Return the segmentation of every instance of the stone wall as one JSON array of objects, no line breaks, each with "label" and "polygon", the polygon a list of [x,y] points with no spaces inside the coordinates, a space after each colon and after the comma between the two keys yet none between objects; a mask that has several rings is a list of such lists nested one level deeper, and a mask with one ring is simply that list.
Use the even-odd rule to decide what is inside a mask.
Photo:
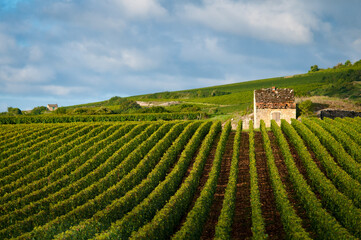
[{"label": "stone wall", "polygon": [[[284,119],[290,123],[292,118],[296,118],[296,109],[256,109],[256,111],[254,123],[254,128],[259,128],[260,126],[260,121],[261,119],[265,121],[266,127],[270,127],[270,122],[272,118],[272,113],[275,112],[280,112],[280,119]],[[281,120],[276,123],[280,124]]]},{"label": "stone wall", "polygon": [[257,102],[256,105],[257,108],[260,109],[291,109],[296,109],[296,103],[294,102]]},{"label": "stone wall", "polygon": [[350,111],[338,110],[321,110],[319,116],[320,114],[320,118],[323,119],[325,117],[333,119],[337,117],[342,118],[348,117],[352,118],[357,117],[361,117],[361,112]]}]

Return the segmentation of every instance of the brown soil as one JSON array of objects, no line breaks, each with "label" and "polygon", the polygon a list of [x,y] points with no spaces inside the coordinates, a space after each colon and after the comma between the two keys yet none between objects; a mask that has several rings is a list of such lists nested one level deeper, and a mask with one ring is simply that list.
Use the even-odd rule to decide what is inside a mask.
[{"label": "brown soil", "polygon": [[255,141],[256,163],[257,171],[258,175],[258,179],[260,194],[260,198],[262,206],[262,215],[265,221],[266,232],[270,239],[285,239],[286,237],[281,220],[280,215],[276,208],[276,204],[273,192],[270,181],[266,160],[266,155],[263,146],[263,142],[262,137],[260,132],[255,132]]},{"label": "brown soil", "polygon": [[268,131],[268,135],[270,139],[272,150],[274,154],[275,162],[279,172],[281,179],[286,190],[288,195],[288,198],[290,202],[295,210],[297,215],[302,219],[302,225],[306,231],[310,233],[311,238],[315,239],[316,235],[313,233],[312,226],[310,219],[308,218],[305,210],[302,205],[298,200],[296,194],[296,192],[291,181],[290,181],[287,168],[284,161],[283,155],[277,143],[277,141],[273,133]]},{"label": "brown soil", "polygon": [[[321,197],[317,190],[312,187],[312,183],[307,174],[307,171],[295,148],[289,139],[287,135],[285,135],[286,138],[290,147],[290,150],[295,162],[298,169],[302,175],[303,175],[307,182],[309,186],[311,186],[312,189],[318,199],[321,199]],[[321,171],[325,174],[325,171],[322,165],[318,159],[316,157],[314,153],[306,143],[305,144],[313,160],[317,165]]]},{"label": "brown soil", "polygon": [[251,224],[252,226],[251,216],[250,193],[250,184],[249,161],[249,136],[247,132],[242,132],[239,163],[238,165],[239,169],[236,198],[235,209],[231,235],[232,239],[251,239],[252,237]]},{"label": "brown soil", "polygon": [[222,161],[220,173],[218,180],[216,192],[214,196],[213,202],[210,210],[208,218],[204,226],[202,235],[200,239],[213,239],[215,232],[215,227],[217,224],[218,220],[222,207],[224,196],[225,191],[228,181],[231,164],[232,157],[233,151],[233,145],[235,134],[233,130],[229,136],[226,145],[225,152],[223,156]]},{"label": "brown soil", "polygon": [[[192,209],[202,190],[208,178],[216,152],[216,148],[220,138],[220,134],[218,134],[214,141],[210,152],[206,160],[202,176],[200,179],[197,189],[193,197],[192,203],[191,204],[188,209],[186,213],[187,213]],[[175,230],[175,232],[179,231],[181,227],[184,223],[186,219],[187,215],[188,214],[184,214],[184,216],[182,218],[180,223]],[[188,170],[187,175],[189,175],[189,171]]]}]

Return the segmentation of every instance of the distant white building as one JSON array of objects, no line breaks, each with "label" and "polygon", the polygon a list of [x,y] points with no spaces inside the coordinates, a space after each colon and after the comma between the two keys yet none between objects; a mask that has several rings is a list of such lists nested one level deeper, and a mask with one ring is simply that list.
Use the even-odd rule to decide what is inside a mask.
[{"label": "distant white building", "polygon": [[56,111],[54,110],[58,109],[58,104],[48,104],[47,107],[48,111]]},{"label": "distant white building", "polygon": [[254,93],[254,128],[260,128],[260,120],[264,120],[266,127],[270,127],[270,121],[275,120],[279,125],[282,119],[284,119],[290,123],[292,118],[296,118],[296,106],[294,94],[294,89],[279,89],[275,87],[270,88],[255,90]]}]

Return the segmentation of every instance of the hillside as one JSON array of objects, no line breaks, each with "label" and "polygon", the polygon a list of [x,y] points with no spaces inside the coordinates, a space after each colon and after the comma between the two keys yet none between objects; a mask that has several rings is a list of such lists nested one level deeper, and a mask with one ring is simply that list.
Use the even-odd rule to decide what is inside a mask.
[{"label": "hillside", "polygon": [[[346,109],[342,107],[347,105],[347,109],[359,111],[361,107],[361,60],[353,64],[338,65],[332,68],[326,69],[319,69],[313,65],[308,73],[281,77],[249,81],[224,85],[178,91],[153,93],[122,98],[117,96],[113,97],[108,100],[84,104],[62,107],[55,111],[56,114],[79,115],[97,115],[120,114],[167,113],[178,113],[197,112],[201,111],[214,119],[219,119],[224,120],[229,118],[243,116],[252,113],[253,92],[255,89],[268,88],[274,86],[278,88],[291,88],[295,90],[296,100],[298,103],[306,99],[311,99],[315,104],[318,110],[322,107],[327,108]],[[44,105],[27,112],[16,108],[9,108],[8,112],[1,113],[3,115],[17,115],[22,114],[26,115],[51,114]],[[332,101],[325,101],[324,97],[328,97]]]},{"label": "hillside", "polygon": [[[294,88],[296,97],[315,96],[324,96],[333,97],[333,99],[343,99],[340,101],[349,101],[351,105],[361,105],[361,64],[359,60],[353,65],[348,66],[342,65],[337,67],[326,69],[320,69],[315,72],[282,77],[256,80],[231,84],[179,91],[169,92],[163,92],[134,96],[123,99],[145,102],[150,102],[150,105],[158,105],[156,103],[165,103],[162,105],[171,105],[165,107],[168,111],[176,112],[180,110],[177,107],[166,103],[175,102],[181,104],[190,104],[211,115],[222,115],[226,114],[231,115],[236,113],[242,115],[252,112],[253,89],[268,88],[274,86],[281,88]],[[116,109],[118,104],[114,104],[109,100],[105,101],[74,106],[69,108],[82,107],[96,107],[105,106],[111,109]]]}]

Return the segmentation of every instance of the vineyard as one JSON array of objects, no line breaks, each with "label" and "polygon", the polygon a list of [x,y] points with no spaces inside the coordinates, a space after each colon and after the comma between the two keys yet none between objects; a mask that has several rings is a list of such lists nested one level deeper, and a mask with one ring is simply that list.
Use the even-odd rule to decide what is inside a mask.
[{"label": "vineyard", "polygon": [[[3,123],[20,123],[18,124],[0,124],[0,239],[252,239],[361,239],[361,118],[325,119],[303,118],[301,122],[293,119],[292,124],[282,121],[281,127],[273,121],[269,130],[262,121],[261,128],[242,131],[241,121],[236,130],[232,130],[229,121],[222,127],[221,121],[189,121],[178,115],[171,118],[182,120],[164,121],[113,122],[90,120],[65,120],[61,123],[30,123],[35,120],[3,118]],[[188,115],[190,120],[198,116]]]}]

